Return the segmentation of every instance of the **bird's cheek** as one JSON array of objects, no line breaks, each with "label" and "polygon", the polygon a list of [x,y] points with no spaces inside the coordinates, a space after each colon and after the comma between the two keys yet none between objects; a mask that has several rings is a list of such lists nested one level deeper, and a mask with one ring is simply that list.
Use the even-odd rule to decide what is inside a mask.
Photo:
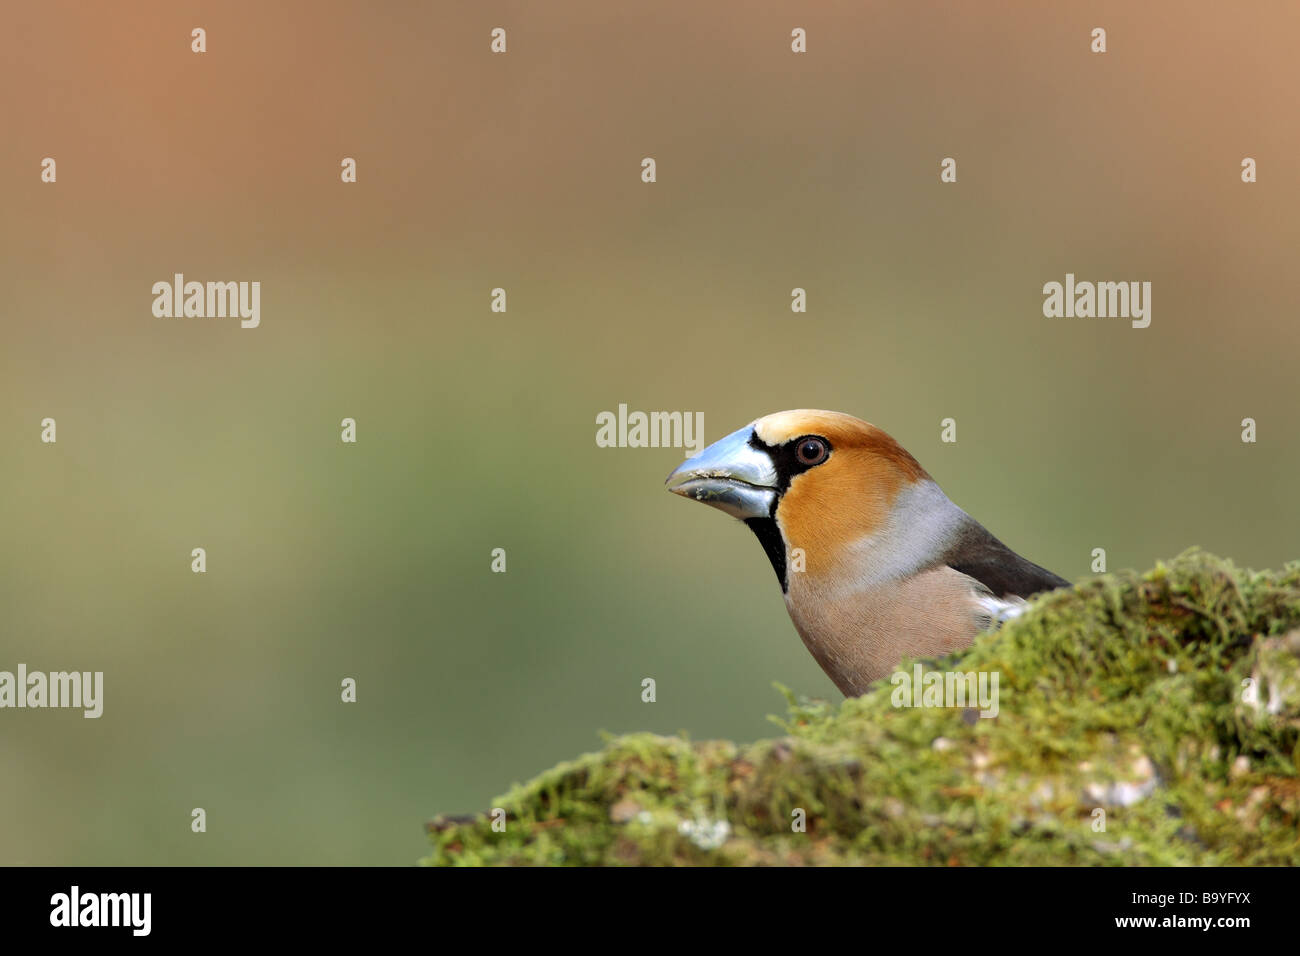
[{"label": "bird's cheek", "polygon": [[777,520],[786,552],[786,563],[788,576],[792,581],[795,576],[804,575],[824,569],[824,555],[819,554],[819,550],[811,535],[797,525],[791,527],[783,521],[779,510]]}]

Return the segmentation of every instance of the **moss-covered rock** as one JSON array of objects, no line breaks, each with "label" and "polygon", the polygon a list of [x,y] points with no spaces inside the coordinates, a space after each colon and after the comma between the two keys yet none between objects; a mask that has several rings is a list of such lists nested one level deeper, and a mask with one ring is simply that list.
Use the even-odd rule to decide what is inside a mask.
[{"label": "moss-covered rock", "polygon": [[504,832],[494,831],[490,815],[432,821],[430,864],[919,864],[946,865],[1015,864],[1298,864],[1300,852],[1300,561],[1279,572],[1250,573],[1197,550],[1145,574],[1111,573],[1035,600],[1025,614],[960,654],[923,665],[929,670],[998,674],[998,716],[984,719],[974,707],[894,707],[895,686],[883,680],[866,695],[836,705],[790,698],[784,736],[747,745],[638,734],[609,739],[605,749],[554,768],[493,802],[507,812]]}]

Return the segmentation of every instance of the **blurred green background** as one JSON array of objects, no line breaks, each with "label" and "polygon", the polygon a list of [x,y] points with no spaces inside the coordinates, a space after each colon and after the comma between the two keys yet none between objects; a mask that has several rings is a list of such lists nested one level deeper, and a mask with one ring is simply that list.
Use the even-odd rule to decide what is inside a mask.
[{"label": "blurred green background", "polygon": [[[1106,547],[1111,568],[1146,567],[1195,543],[1257,568],[1298,557],[1296,352],[1299,336],[1295,3],[997,4],[594,3],[137,3],[115,8],[60,2],[10,8],[0,61],[3,347],[0,351],[0,669],[104,670],[105,716],[88,721],[75,711],[0,711],[0,864],[412,864],[424,851],[423,822],[435,813],[480,810],[512,782],[599,744],[598,731],[648,730],[753,740],[784,707],[771,682],[839,699],[793,632],[766,557],[743,526],[662,491],[680,450],[596,448],[595,414],[618,408],[703,411],[709,442],[762,414],[800,405],[844,410],[882,425],[914,453],[955,500],[1023,554],[1073,579],[1088,575],[1091,549]],[[1069,272],[1083,279],[1152,281],[1152,323],[1042,317],[1042,285]],[[261,328],[224,320],[154,318],[150,286],[172,277],[262,282]],[[1092,27],[1108,29],[1109,53],[1088,52]],[[494,26],[508,29],[508,54],[487,52]],[[339,183],[342,157],[358,159],[359,183]],[[808,289],[808,314],[789,312],[792,287]],[[43,156],[58,160],[57,185],[38,181]],[[1259,161],[1259,183],[1240,182],[1241,157]],[[358,445],[339,442],[340,419],[358,421]],[[58,419],[58,444],[39,442],[43,417]],[[493,547],[508,549],[508,573],[489,573]],[[190,573],[191,548],[207,548],[208,573]],[[958,183],[938,182],[944,156],[957,158]],[[789,52],[794,26],[808,30],[808,54]],[[1258,444],[1239,441],[1244,416],[1258,419]],[[339,703],[339,682],[358,680],[358,703]],[[939,442],[942,418],[958,420],[958,443]],[[190,53],[192,27],[207,29],[208,53]],[[192,807],[207,809],[208,833],[190,833]],[[658,160],[658,183],[640,182],[642,157]],[[506,315],[487,308],[495,286],[509,292]],[[658,680],[658,703],[640,702],[644,676]]]}]

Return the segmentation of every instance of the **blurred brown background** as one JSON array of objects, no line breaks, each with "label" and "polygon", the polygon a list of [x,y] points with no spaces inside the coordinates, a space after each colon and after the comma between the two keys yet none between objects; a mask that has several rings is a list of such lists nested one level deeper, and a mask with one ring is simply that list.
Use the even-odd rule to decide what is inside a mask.
[{"label": "blurred brown background", "polygon": [[[481,809],[510,783],[599,743],[597,731],[649,730],[754,739],[784,705],[770,684],[839,697],[798,641],[762,550],[743,527],[661,490],[679,450],[596,448],[595,414],[618,408],[703,411],[710,442],[760,414],[799,405],[840,409],[881,424],[919,458],[956,501],[1017,550],[1071,578],[1086,576],[1093,547],[1106,547],[1111,568],[1146,567],[1195,543],[1257,568],[1299,557],[1297,374],[1297,5],[1282,1],[1239,4],[689,3],[42,3],[8,9],[1,61],[0,436],[0,669],[104,670],[105,713],[0,710],[0,863],[412,863],[423,851],[422,821],[436,812]],[[154,318],[150,286],[181,271],[190,279],[261,281],[261,328],[226,320]],[[1152,281],[1152,323],[1042,317],[1042,286],[1070,272],[1082,279]],[[489,574],[491,548],[508,549],[509,573]],[[358,419],[359,444],[339,443],[342,417]],[[338,181],[342,157],[358,159],[358,184]],[[342,677],[358,679],[358,703],[338,702]],[[1089,52],[1092,27],[1107,28],[1109,53]],[[808,289],[809,313],[790,313],[792,287]],[[58,419],[58,444],[38,441],[43,417]],[[942,418],[958,420],[958,444],[939,443]],[[508,54],[488,52],[495,26],[508,29]],[[190,808],[207,809],[208,833],[190,833]],[[1242,157],[1259,161],[1259,183],[1240,182]],[[191,548],[207,548],[208,573],[190,573]],[[958,160],[958,183],[938,182],[944,156]],[[793,27],[808,30],[808,54],[789,52]],[[58,160],[58,184],[39,182],[44,156]],[[658,703],[639,701],[643,676],[657,678]],[[488,312],[495,286],[507,288],[509,312]],[[642,157],[658,160],[658,183],[640,182]],[[1239,441],[1245,416],[1259,421],[1258,444]],[[208,53],[190,52],[193,27],[206,28]]]}]

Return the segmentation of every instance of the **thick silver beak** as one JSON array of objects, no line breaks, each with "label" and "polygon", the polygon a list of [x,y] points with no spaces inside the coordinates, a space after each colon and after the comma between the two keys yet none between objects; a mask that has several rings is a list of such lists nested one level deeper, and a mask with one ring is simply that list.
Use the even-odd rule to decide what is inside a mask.
[{"label": "thick silver beak", "polygon": [[777,477],[771,457],[748,443],[754,432],[751,426],[745,426],[711,445],[698,455],[685,461],[669,475],[666,481],[667,488],[674,493],[708,504],[741,519],[768,517],[776,497]]}]

